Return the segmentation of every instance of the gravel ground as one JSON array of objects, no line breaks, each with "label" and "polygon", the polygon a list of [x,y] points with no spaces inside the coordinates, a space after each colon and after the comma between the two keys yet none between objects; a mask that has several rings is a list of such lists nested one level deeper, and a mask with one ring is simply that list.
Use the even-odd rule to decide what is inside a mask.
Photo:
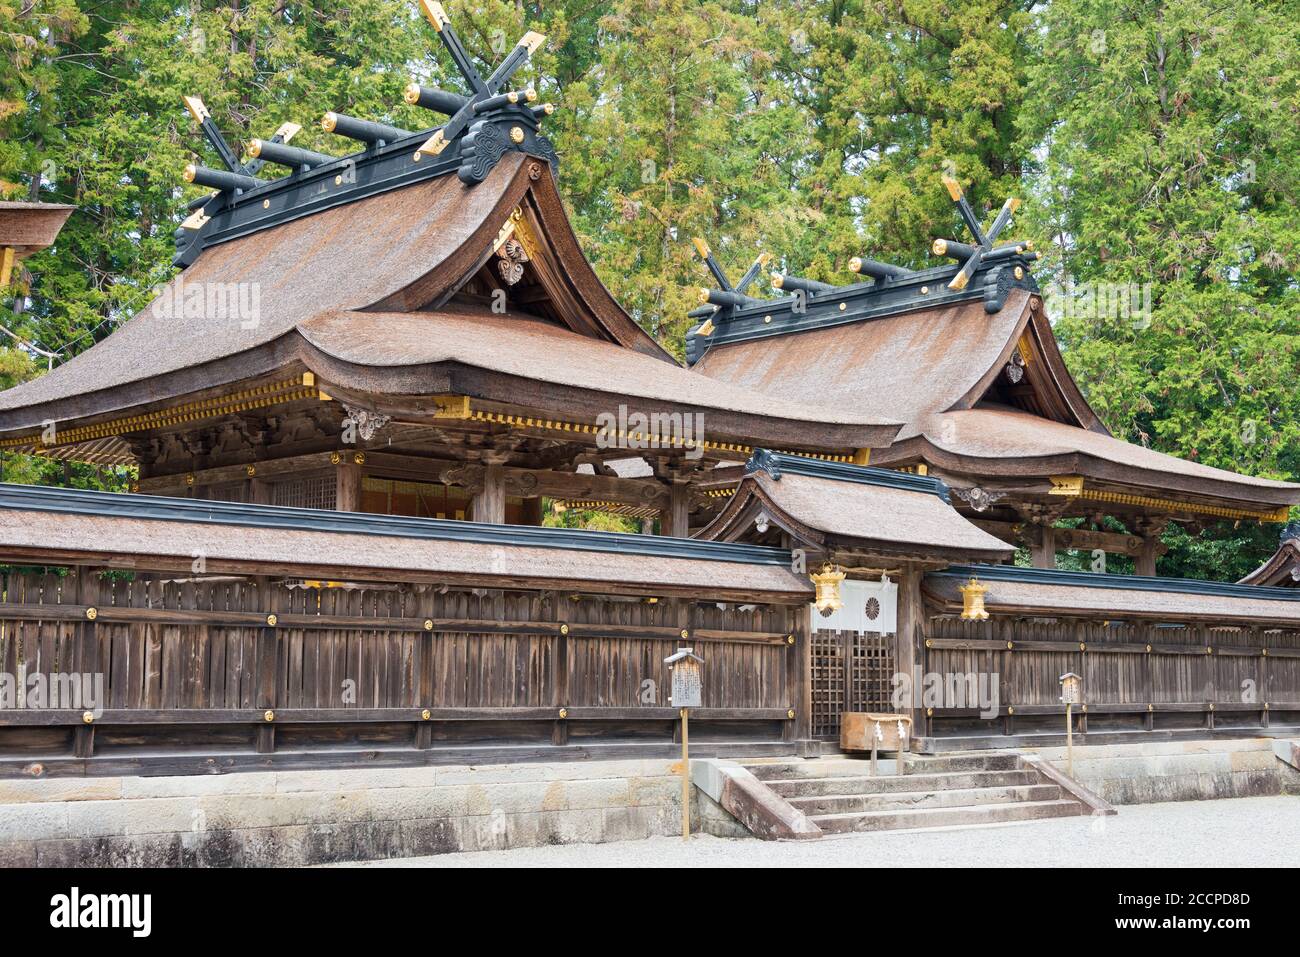
[{"label": "gravel ground", "polygon": [[359,863],[345,866],[423,867],[715,867],[820,866],[1033,867],[1066,864],[1090,867],[1300,867],[1300,797],[1268,797],[1126,806],[1116,816],[1065,818],[1011,825],[849,835],[799,843],[780,843],[695,836],[687,845],[679,837],[590,845],[554,846]]}]

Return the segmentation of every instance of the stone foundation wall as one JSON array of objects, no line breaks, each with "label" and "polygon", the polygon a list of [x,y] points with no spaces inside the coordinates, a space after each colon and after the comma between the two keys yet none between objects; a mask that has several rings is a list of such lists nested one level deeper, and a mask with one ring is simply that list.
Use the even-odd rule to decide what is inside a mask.
[{"label": "stone foundation wall", "polygon": [[[1300,771],[1278,759],[1274,751],[1275,739],[1259,738],[1113,745],[1077,745],[1074,752],[1074,778],[1107,801],[1116,805],[1289,794],[1300,794]],[[1067,767],[1065,747],[1021,749],[1039,754],[1063,772]]]},{"label": "stone foundation wall", "polygon": [[[680,778],[670,772],[669,760],[624,761],[330,771],[267,772],[208,776],[22,780],[0,780],[0,866],[246,866],[299,865],[553,844],[594,843],[680,834]],[[692,809],[692,824],[711,833],[739,836],[745,832],[718,806],[701,807],[697,796]]]}]

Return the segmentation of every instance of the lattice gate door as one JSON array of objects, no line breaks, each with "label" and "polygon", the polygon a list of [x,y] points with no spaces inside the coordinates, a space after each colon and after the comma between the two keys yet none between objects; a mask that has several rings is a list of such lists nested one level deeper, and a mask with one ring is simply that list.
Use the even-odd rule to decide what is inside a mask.
[{"label": "lattice gate door", "polygon": [[891,712],[892,702],[895,649],[895,636],[853,631],[818,630],[813,632],[811,644],[811,673],[812,695],[811,732],[814,737],[838,740],[841,714],[846,711]]}]

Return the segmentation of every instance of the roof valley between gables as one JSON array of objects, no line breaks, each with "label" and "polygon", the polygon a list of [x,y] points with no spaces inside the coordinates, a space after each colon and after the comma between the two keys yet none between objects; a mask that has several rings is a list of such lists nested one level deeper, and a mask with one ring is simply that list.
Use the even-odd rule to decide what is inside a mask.
[{"label": "roof valley between gables", "polygon": [[[295,147],[289,143],[302,127],[293,123],[283,124],[269,140],[255,139],[246,145],[247,161],[243,163],[221,133],[200,98],[185,96],[186,105],[226,169],[190,164],[183,173],[185,181],[217,190],[188,202],[190,214],[176,233],[175,266],[188,267],[205,248],[318,212],[455,171],[466,187],[480,184],[507,152],[528,153],[557,166],[558,158],[551,142],[540,131],[541,119],[553,112],[552,104],[538,104],[536,90],[507,87],[514,74],[544,42],[544,35],[528,31],[486,79],[482,78],[462,44],[440,2],[419,0],[420,5],[471,91],[467,95],[412,84],[405,89],[406,102],[448,116],[443,125],[415,132],[331,111],[320,120],[323,130],[365,145],[359,152],[335,156]],[[258,175],[268,163],[289,169],[288,174],[271,180]]]},{"label": "roof valley between gables", "polygon": [[761,299],[746,291],[768,259],[764,253],[735,287],[731,286],[703,238],[694,243],[719,288],[700,288],[700,305],[687,315],[700,321],[686,333],[687,363],[695,365],[711,345],[751,340],[887,317],[914,310],[927,309],[982,299],[987,313],[1000,312],[1014,288],[1039,291],[1028,269],[1040,257],[1028,243],[997,243],[1019,205],[1017,198],[1007,200],[986,232],[955,179],[945,176],[943,180],[974,243],[935,238],[930,252],[961,263],[916,271],[865,257],[855,257],[847,263],[849,271],[869,279],[841,286],[781,273],[771,274],[772,287],[788,295],[778,299]]}]

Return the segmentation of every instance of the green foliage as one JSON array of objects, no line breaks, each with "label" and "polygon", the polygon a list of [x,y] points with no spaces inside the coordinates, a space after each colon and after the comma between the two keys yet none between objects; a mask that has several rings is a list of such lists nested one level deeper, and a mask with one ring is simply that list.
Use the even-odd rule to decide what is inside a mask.
[{"label": "green foliage", "polygon": [[[1054,0],[1045,12],[1030,74],[1035,108],[1021,113],[1025,142],[1046,145],[1036,175],[1039,229],[1051,239],[1056,277],[1076,294],[1055,297],[1058,332],[1069,364],[1095,409],[1117,435],[1205,465],[1283,479],[1300,473],[1300,393],[1294,387],[1299,357],[1300,295],[1293,278],[1300,256],[1295,210],[1300,194],[1300,30],[1296,2],[1219,4],[1208,0]],[[1177,530],[1165,537],[1172,550],[1160,563],[1161,573],[1237,578],[1274,549],[1273,534],[1243,528],[1213,528],[1194,539]],[[1128,316],[1089,303],[1080,294],[1107,289],[1117,286],[1126,302],[1149,293],[1150,313]],[[1143,292],[1131,298],[1130,283]]]}]

